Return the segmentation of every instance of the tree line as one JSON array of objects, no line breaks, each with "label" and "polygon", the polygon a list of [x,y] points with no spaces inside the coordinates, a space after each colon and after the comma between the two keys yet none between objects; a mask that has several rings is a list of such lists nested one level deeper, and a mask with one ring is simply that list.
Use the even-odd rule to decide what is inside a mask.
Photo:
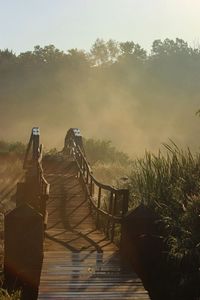
[{"label": "tree line", "polygon": [[[63,51],[57,49],[54,45],[40,46],[35,46],[33,50],[16,54],[9,49],[0,50],[0,101],[2,109],[0,114],[1,134],[3,138],[8,135],[12,139],[14,130],[23,131],[26,126],[35,122],[52,128],[52,133],[58,129],[62,131],[66,130],[68,125],[75,123],[79,126],[85,128],[88,134],[94,134],[98,129],[97,123],[102,122],[103,126],[101,131],[104,138],[108,132],[110,138],[116,130],[120,136],[122,122],[126,120],[124,126],[130,127],[129,132],[136,132],[135,136],[147,133],[143,140],[145,147],[152,148],[157,141],[156,137],[160,131],[161,138],[171,137],[189,143],[195,143],[197,130],[193,121],[189,122],[187,128],[183,121],[190,109],[191,113],[188,118],[195,118],[194,114],[198,107],[200,88],[200,48],[191,47],[183,40],[178,38],[174,40],[168,39],[154,41],[149,53],[138,44],[132,41],[118,42],[111,39],[107,41],[100,39],[96,40],[89,51],[74,49]],[[191,131],[195,137],[191,138]],[[157,132],[158,123],[160,128]],[[151,138],[148,141],[147,135]],[[137,144],[137,137],[134,143]]]}]

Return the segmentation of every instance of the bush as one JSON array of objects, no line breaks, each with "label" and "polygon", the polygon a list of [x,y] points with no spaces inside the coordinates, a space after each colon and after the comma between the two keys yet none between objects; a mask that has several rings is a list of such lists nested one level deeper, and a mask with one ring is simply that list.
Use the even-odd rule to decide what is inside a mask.
[{"label": "bush", "polygon": [[130,172],[130,167],[132,162],[127,154],[121,151],[119,151],[112,145],[111,141],[106,140],[84,139],[84,147],[86,154],[87,160],[91,163],[94,174],[97,179],[103,183],[120,187],[125,183],[120,179],[129,176]]},{"label": "bush", "polygon": [[12,143],[6,142],[1,140],[0,143],[0,154],[7,154],[14,153],[18,155],[23,154],[25,153],[26,147],[23,143],[19,142],[16,142]]},{"label": "bush", "polygon": [[107,140],[96,140],[91,138],[89,139],[84,139],[84,146],[87,158],[91,164],[98,162],[108,163],[112,163],[116,162],[122,164],[128,164],[130,161],[128,155],[123,152],[119,151],[113,146],[112,145],[111,141]]},{"label": "bush", "polygon": [[107,163],[97,162],[93,165],[92,169],[94,174],[97,179],[103,183],[115,186],[115,187],[124,188],[124,184],[126,183],[131,170],[130,166],[124,165],[120,163]]}]

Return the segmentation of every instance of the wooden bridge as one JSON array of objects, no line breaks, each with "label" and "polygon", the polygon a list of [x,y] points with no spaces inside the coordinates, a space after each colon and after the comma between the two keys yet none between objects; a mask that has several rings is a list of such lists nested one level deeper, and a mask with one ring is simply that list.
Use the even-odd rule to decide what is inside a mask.
[{"label": "wooden bridge", "polygon": [[[41,265],[41,275],[36,283],[39,287],[37,296],[39,300],[52,299],[133,299],[149,299],[148,293],[144,288],[142,282],[134,272],[124,268],[120,258],[121,224],[128,211],[128,189],[117,189],[101,183],[95,179],[85,154],[81,135],[79,129],[70,129],[66,136],[63,151],[55,155],[47,156],[42,159],[42,147],[39,142],[39,128],[34,128],[32,132],[25,157],[24,167],[26,171],[25,182],[22,187],[18,186],[17,208],[25,203],[42,215],[45,230],[44,249],[41,245],[41,250],[44,254],[43,261]],[[31,191],[33,196],[27,198]],[[23,298],[28,300],[27,295]]]}]

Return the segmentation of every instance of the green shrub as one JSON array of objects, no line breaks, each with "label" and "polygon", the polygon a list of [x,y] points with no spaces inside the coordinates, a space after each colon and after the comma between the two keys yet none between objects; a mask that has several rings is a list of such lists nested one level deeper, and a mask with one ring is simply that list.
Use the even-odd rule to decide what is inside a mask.
[{"label": "green shrub", "polygon": [[130,160],[127,154],[121,151],[119,151],[113,146],[112,145],[111,141],[107,140],[96,140],[91,138],[89,139],[84,139],[84,146],[86,154],[87,157],[90,163],[93,164],[97,162],[109,163],[113,163],[115,162],[127,165],[130,161]]},{"label": "green shrub", "polygon": [[1,140],[0,143],[0,154],[7,154],[11,153],[20,154],[24,154],[26,149],[26,147],[23,143],[19,142],[16,142],[12,143],[6,142]]},{"label": "green shrub", "polygon": [[93,172],[96,178],[103,183],[113,185],[120,188],[123,183],[121,178],[129,176],[130,172],[130,167],[132,162],[127,154],[121,151],[119,151],[112,145],[111,141],[105,140],[96,140],[91,138],[89,139],[84,139],[84,147],[86,154],[87,160],[91,163]]}]

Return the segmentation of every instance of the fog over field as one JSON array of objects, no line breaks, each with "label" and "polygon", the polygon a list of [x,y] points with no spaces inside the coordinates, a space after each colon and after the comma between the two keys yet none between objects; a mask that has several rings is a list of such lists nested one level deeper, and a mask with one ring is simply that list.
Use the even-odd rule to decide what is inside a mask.
[{"label": "fog over field", "polygon": [[145,149],[157,151],[163,142],[168,142],[170,138],[181,147],[190,147],[195,150],[199,150],[200,120],[195,114],[200,106],[200,88],[199,84],[200,74],[200,49],[192,48],[184,41],[180,39],[172,40],[157,40],[152,43],[151,53],[149,54],[139,45],[132,42],[117,42],[113,40],[105,41],[97,39],[89,52],[77,49],[72,49],[64,52],[51,45],[43,47],[37,46],[31,51],[15,55],[11,50],[0,50],[0,57],[0,138],[7,141],[18,141],[27,142],[32,126],[39,126],[41,130],[42,140],[47,148],[57,147],[62,148],[65,134],[70,127],[79,127],[84,137],[92,137],[98,139],[110,139],[115,146],[131,155],[139,155],[144,153]]}]

